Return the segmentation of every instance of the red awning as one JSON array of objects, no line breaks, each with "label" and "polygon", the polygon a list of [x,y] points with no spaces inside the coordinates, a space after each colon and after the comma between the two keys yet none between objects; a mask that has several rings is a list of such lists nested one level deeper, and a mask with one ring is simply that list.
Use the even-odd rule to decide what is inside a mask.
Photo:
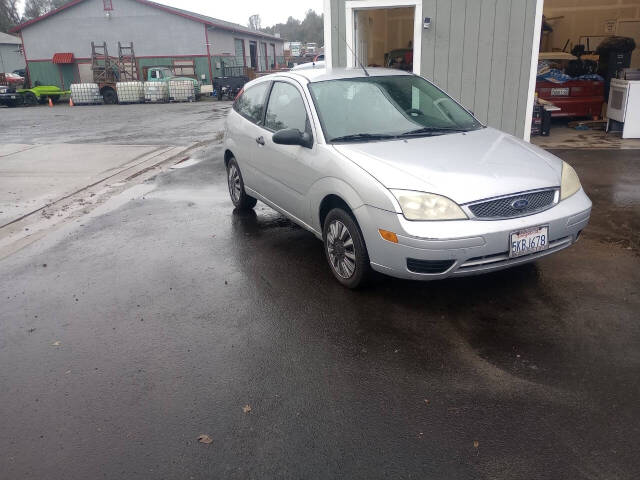
[{"label": "red awning", "polygon": [[73,53],[55,53],[53,57],[53,63],[56,64],[69,64],[74,63],[74,58]]}]

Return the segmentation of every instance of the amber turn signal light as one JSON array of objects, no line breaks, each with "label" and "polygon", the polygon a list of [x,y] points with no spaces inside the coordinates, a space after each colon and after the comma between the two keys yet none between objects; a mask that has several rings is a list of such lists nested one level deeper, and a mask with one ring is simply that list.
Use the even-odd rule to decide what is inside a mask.
[{"label": "amber turn signal light", "polygon": [[398,243],[398,239],[396,234],[392,232],[381,229],[379,229],[379,232],[382,238],[390,242],[394,243]]}]

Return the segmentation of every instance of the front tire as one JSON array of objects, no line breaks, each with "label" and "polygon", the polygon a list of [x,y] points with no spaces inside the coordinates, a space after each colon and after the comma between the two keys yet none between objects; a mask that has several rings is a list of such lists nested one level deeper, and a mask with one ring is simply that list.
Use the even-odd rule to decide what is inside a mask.
[{"label": "front tire", "polygon": [[324,223],[323,236],[326,258],[335,277],[341,284],[348,288],[355,289],[368,281],[371,275],[370,261],[363,236],[358,225],[351,214],[339,208],[335,208],[328,213]]},{"label": "front tire", "polygon": [[257,200],[246,193],[242,176],[239,167],[235,158],[231,157],[227,163],[227,174],[228,186],[231,199],[235,207],[240,210],[249,210],[256,206]]},{"label": "front tire", "polygon": [[38,99],[34,93],[32,92],[27,92],[25,93],[24,94],[24,104],[28,106],[33,106],[38,104]]}]

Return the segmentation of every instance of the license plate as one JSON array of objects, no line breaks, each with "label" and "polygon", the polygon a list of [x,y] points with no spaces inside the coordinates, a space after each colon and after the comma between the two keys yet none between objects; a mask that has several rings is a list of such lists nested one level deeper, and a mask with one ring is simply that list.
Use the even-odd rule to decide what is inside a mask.
[{"label": "license plate", "polygon": [[12,94],[11,99],[16,99],[16,97],[17,96],[13,95]]},{"label": "license plate", "polygon": [[551,91],[551,95],[554,96],[569,96],[569,90],[568,86],[563,88],[552,88]]},{"label": "license plate", "polygon": [[548,231],[548,226],[541,227],[535,227],[528,229],[510,233],[510,258],[520,257],[521,256],[542,251],[547,249],[549,244]]}]

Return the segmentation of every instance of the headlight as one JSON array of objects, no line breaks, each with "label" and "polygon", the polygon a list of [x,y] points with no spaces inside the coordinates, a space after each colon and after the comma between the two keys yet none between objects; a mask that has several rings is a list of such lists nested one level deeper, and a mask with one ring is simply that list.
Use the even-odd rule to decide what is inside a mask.
[{"label": "headlight", "polygon": [[581,185],[578,177],[574,169],[567,163],[563,161],[562,173],[561,182],[561,201],[571,196],[577,192],[581,189]]},{"label": "headlight", "polygon": [[434,194],[403,190],[390,190],[398,201],[402,210],[404,216],[409,220],[443,220],[466,219],[468,218],[461,208],[454,202],[446,197]]}]

